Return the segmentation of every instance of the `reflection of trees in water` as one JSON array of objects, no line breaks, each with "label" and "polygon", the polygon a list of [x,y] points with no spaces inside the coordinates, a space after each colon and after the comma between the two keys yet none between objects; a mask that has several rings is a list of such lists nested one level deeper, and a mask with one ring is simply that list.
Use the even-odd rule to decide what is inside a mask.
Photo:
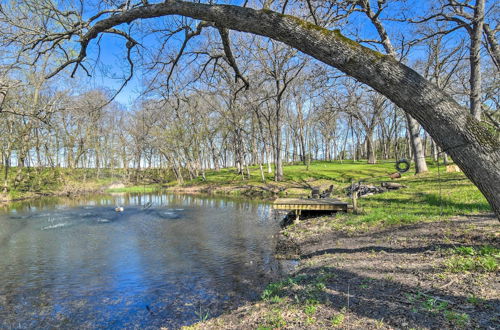
[{"label": "reflection of trees in water", "polygon": [[[264,225],[269,224],[269,220],[260,218],[271,214],[269,207],[256,204],[246,204],[220,199],[206,199],[189,196],[167,195],[167,205],[174,207],[184,207],[189,208],[188,217],[196,222],[187,226],[181,221],[167,227],[161,233],[166,244],[158,248],[164,251],[163,267],[168,267],[170,263],[186,263],[183,268],[190,274],[189,279],[200,278],[195,282],[190,282],[196,289],[192,298],[207,297],[205,303],[219,305],[224,303],[219,295],[232,297],[244,301],[259,293],[259,289],[266,281],[262,279],[268,272],[276,270],[276,262],[273,257],[274,242],[268,240],[272,233],[268,232],[274,228]],[[190,258],[182,258],[187,252]],[[226,235],[221,238],[221,231]]]},{"label": "reflection of trees in water", "polygon": [[[63,311],[69,325],[79,325],[92,314],[96,321],[91,326],[119,318],[131,324],[160,325],[167,319],[174,320],[172,325],[196,319],[195,311],[211,309],[211,315],[217,315],[226,303],[235,305],[257,296],[266,281],[267,273],[277,268],[273,256],[274,242],[270,238],[279,225],[272,221],[270,206],[226,200],[222,198],[205,198],[156,193],[76,197],[75,199],[53,198],[26,202],[17,206],[11,215],[20,217],[24,214],[37,219],[48,220],[48,214],[70,215],[78,217],[81,225],[58,231],[32,230],[22,234],[22,246],[10,251],[8,263],[15,265],[9,278],[14,280],[0,290],[9,292],[0,301],[7,299],[13,304],[0,310],[0,319],[4,313],[22,315],[26,308],[40,312],[40,317],[32,325],[27,317],[20,321],[27,326],[57,326],[58,322],[54,315],[56,309]],[[111,224],[90,224],[96,215],[111,219]],[[115,205],[125,205],[125,212],[119,214],[112,211]],[[166,211],[180,215],[179,219],[168,218]],[[154,319],[145,308],[146,303],[155,314]],[[146,209],[140,207],[150,202],[153,207]],[[0,285],[5,282],[5,275],[0,275]],[[82,300],[74,297],[83,294],[86,298]],[[40,260],[45,258],[45,265],[39,265]],[[34,287],[26,289],[26,282]],[[24,272],[34,267],[34,271]],[[87,210],[85,206],[93,206]]]}]

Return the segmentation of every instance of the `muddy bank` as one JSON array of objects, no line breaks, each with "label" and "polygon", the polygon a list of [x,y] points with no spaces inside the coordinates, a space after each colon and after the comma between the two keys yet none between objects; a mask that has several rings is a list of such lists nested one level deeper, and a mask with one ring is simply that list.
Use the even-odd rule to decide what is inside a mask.
[{"label": "muddy bank", "polygon": [[179,185],[164,187],[168,191],[186,194],[205,194],[235,196],[242,196],[250,198],[261,199],[267,200],[280,197],[303,197],[311,195],[312,190],[316,188],[323,192],[329,188],[331,194],[333,189],[333,195],[346,196],[344,191],[345,185],[338,187],[333,186],[335,182],[331,180],[319,179],[309,179],[300,181],[288,181],[260,183],[255,182],[246,184],[244,183],[213,183],[199,182],[187,185]]},{"label": "muddy bank", "polygon": [[169,187],[165,190],[167,191],[179,194],[192,194],[215,195],[221,195],[231,197],[244,197],[253,199],[268,200],[274,199],[281,195],[289,195],[285,191],[286,187],[271,185],[218,185],[195,185],[191,186],[177,186]]},{"label": "muddy bank", "polygon": [[331,327],[369,329],[417,328],[421,329],[442,328],[468,328],[496,329],[500,321],[500,274],[498,266],[500,262],[500,234],[498,220],[491,214],[463,217],[458,217],[444,221],[387,228],[374,228],[361,232],[349,229],[342,229],[335,218],[325,217],[306,220],[282,230],[278,250],[281,254],[300,258],[300,265],[293,275],[267,287],[258,303],[248,304],[223,316],[192,326],[201,329],[211,328],[248,329],[261,327],[290,329],[307,328],[327,328]]},{"label": "muddy bank", "polygon": [[9,204],[9,203],[28,200],[44,197],[55,196],[53,197],[62,196],[71,197],[75,196],[79,196],[87,194],[104,193],[107,188],[108,190],[108,185],[104,186],[100,185],[87,185],[83,186],[77,185],[65,185],[65,186],[56,191],[32,192],[27,192],[23,193],[20,197],[12,198],[7,194],[0,193],[0,205],[5,206]]}]

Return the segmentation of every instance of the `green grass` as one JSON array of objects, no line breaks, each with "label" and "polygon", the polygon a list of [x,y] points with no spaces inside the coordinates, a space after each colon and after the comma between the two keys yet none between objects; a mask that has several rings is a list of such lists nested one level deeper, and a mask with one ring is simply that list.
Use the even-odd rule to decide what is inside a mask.
[{"label": "green grass", "polygon": [[314,304],[309,304],[311,305],[306,305],[304,309],[304,313],[309,316],[313,316],[316,312],[317,310],[317,306]]},{"label": "green grass", "polygon": [[260,329],[272,329],[285,327],[287,324],[282,314],[283,311],[277,308],[273,309],[269,312],[268,313],[265,318],[266,320],[265,325],[262,325],[257,328]]},{"label": "green grass", "polygon": [[285,289],[290,286],[296,285],[304,280],[304,276],[300,276],[290,277],[285,279],[277,282],[271,283],[265,288],[261,296],[262,300],[268,300],[277,299],[274,297],[280,297],[285,294]]},{"label": "green grass", "polygon": [[140,185],[128,186],[121,188],[117,188],[107,189],[106,192],[121,193],[148,193],[157,191],[162,189],[161,185],[155,184],[151,185]]},{"label": "green grass", "polygon": [[455,327],[460,328],[466,327],[469,324],[470,318],[468,314],[455,311],[456,310],[451,309],[447,301],[443,301],[435,297],[430,296],[421,292],[416,293],[418,294],[407,294],[407,298],[409,303],[414,306],[411,310],[415,313],[420,311],[424,311],[429,312],[435,314],[439,314],[443,316],[449,322]]},{"label": "green grass", "polygon": [[[333,181],[340,183],[348,184],[353,180],[357,180],[365,178],[372,178],[378,176],[385,175],[390,172],[394,172],[394,164],[385,164],[369,165],[364,161],[353,162],[348,160],[342,163],[338,162],[315,161],[311,163],[308,171],[306,166],[302,164],[288,165],[284,165],[284,182],[295,183],[303,183],[311,179]],[[217,171],[207,171],[205,176],[206,180],[199,178],[186,182],[186,184],[192,184],[201,183],[225,185],[230,184],[262,184],[260,171],[258,166],[250,166],[250,178],[244,178],[236,173],[235,168],[228,168]],[[267,173],[267,167],[264,168],[266,183],[273,183],[273,174]]]},{"label": "green grass", "polygon": [[[55,193],[67,192],[90,191],[96,190],[100,187],[111,184],[115,180],[108,170],[102,170],[98,179],[96,169],[72,169],[55,167],[55,168],[46,167],[42,168],[28,168],[30,167],[18,168],[15,167],[10,169],[7,181],[8,185],[7,197],[11,200],[21,199],[38,195],[49,195]],[[0,166],[0,170],[3,174],[4,168]]]},{"label": "green grass", "polygon": [[337,327],[341,326],[345,319],[345,317],[346,317],[344,312],[342,312],[333,316],[330,322],[332,327]]},{"label": "green grass", "polygon": [[451,249],[449,249],[447,253],[452,255],[446,259],[444,263],[448,271],[453,272],[480,271],[478,272],[495,272],[499,270],[500,260],[500,249],[491,246],[473,247],[467,247],[462,246]]},{"label": "green grass", "polygon": [[[8,190],[6,196],[8,199],[13,200],[40,195],[49,195],[55,193],[67,192],[96,191],[115,182],[127,181],[126,171],[122,169],[118,170],[102,169],[99,172],[95,169],[73,169],[56,167],[32,168],[27,167],[21,168],[14,167],[10,169],[8,177]],[[154,170],[146,170],[139,173],[144,177],[145,183],[140,184],[123,188],[110,189],[106,192],[114,192],[147,193],[159,190],[162,186],[159,184],[149,184],[151,178],[159,179],[160,176],[163,177],[165,171],[159,174]],[[0,172],[3,175],[4,168],[0,166]],[[0,192],[3,187],[0,184]]]},{"label": "green grass", "polygon": [[436,220],[442,218],[449,218],[455,215],[464,215],[490,211],[490,206],[476,187],[461,173],[442,173],[440,177],[433,171],[424,175],[414,176],[407,175],[397,181],[409,187],[404,189],[371,196],[359,200],[359,205],[364,211],[363,215],[349,218],[347,222],[352,224],[382,222],[389,224],[411,223],[423,220]]},{"label": "green grass", "polygon": [[[489,204],[476,187],[467,179],[463,173],[446,173],[443,164],[439,169],[433,162],[428,162],[429,172],[416,176],[412,172],[413,168],[395,181],[407,186],[407,188],[361,198],[358,203],[363,212],[359,215],[350,215],[341,217],[337,220],[344,225],[357,227],[361,226],[406,224],[422,221],[432,221],[449,218],[458,215],[465,215],[491,211]],[[312,186],[321,186],[325,188],[332,183],[335,187],[334,195],[345,200],[349,200],[346,196],[344,190],[352,181],[356,182],[360,181],[371,184],[378,185],[383,181],[391,181],[387,174],[395,172],[394,163],[368,164],[364,161],[327,162],[317,161],[312,163],[308,171],[305,165],[284,165],[284,181],[277,183],[273,181],[272,174],[266,173],[266,183],[286,188],[286,192],[288,196],[300,195],[305,196],[309,193]],[[241,175],[237,175],[235,169],[225,169],[218,171],[207,171],[206,176],[206,182],[199,179],[187,182],[188,185],[207,184],[218,186],[262,185],[259,168],[255,166],[250,168],[250,179],[243,179]]]},{"label": "green grass", "polygon": [[448,310],[444,312],[444,315],[447,320],[455,326],[459,328],[464,328],[469,325],[470,319],[470,318],[468,314]]}]

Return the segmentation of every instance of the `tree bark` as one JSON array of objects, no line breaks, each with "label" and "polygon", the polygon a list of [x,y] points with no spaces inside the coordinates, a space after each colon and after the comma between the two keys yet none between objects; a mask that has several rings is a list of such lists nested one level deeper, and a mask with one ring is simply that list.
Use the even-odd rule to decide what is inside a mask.
[{"label": "tree bark", "polygon": [[481,66],[480,62],[481,56],[480,52],[481,48],[484,18],[485,0],[477,0],[474,12],[474,19],[470,35],[471,40],[470,53],[470,67],[471,71],[470,76],[470,109],[471,113],[477,120],[481,120],[482,104],[481,99],[481,84],[482,80],[481,75]]},{"label": "tree bark", "polygon": [[411,145],[413,152],[413,156],[415,164],[415,173],[417,174],[427,172],[428,170],[424,155],[424,152],[420,135],[420,128],[417,121],[410,116],[411,115],[406,114]]},{"label": "tree bark", "polygon": [[82,51],[78,57],[85,58],[87,45],[100,34],[110,28],[142,18],[150,18],[168,15],[180,15],[213,22],[218,26],[268,37],[287,44],[321,61],[338,69],[371,87],[387,97],[398,106],[417,120],[442,148],[449,153],[467,176],[477,186],[487,199],[500,219],[500,142],[480,122],[448,95],[410,68],[391,57],[362,46],[352,40],[345,37],[338,30],[332,31],[295,17],[266,10],[259,10],[229,5],[214,5],[171,0],[162,3],[131,9],[98,21],[81,38]]},{"label": "tree bark", "polygon": [[431,137],[431,152],[432,158],[435,164],[438,160],[438,151],[437,146],[433,139]]},{"label": "tree bark", "polygon": [[367,135],[366,139],[367,145],[367,152],[368,164],[376,164],[375,145],[374,147],[373,140],[373,131],[372,133],[371,131],[366,133]]},{"label": "tree bark", "polygon": [[495,36],[495,32],[491,30],[491,29],[488,24],[484,23],[483,22],[483,27],[488,45],[488,49],[491,56],[498,70],[499,69],[500,71],[500,47],[497,40]]}]

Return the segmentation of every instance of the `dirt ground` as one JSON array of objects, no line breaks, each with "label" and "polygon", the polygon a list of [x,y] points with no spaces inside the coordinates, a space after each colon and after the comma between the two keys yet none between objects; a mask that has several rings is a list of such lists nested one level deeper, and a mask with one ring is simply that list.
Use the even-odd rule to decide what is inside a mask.
[{"label": "dirt ground", "polygon": [[467,270],[460,269],[462,263],[479,258],[471,256],[456,256],[454,250],[475,248],[477,252],[481,247],[500,248],[500,228],[498,220],[492,215],[478,215],[450,219],[445,221],[360,231],[338,230],[338,226],[331,226],[331,216],[304,220],[298,224],[283,230],[277,252],[289,257],[294,255],[300,259],[300,266],[289,278],[270,286],[263,294],[263,300],[251,303],[218,317],[192,326],[201,329],[271,329],[275,328],[290,329],[350,328],[355,329],[452,329],[461,328],[500,329],[500,281],[498,265],[500,258],[497,250],[492,258],[497,261],[487,270],[480,267]]}]

